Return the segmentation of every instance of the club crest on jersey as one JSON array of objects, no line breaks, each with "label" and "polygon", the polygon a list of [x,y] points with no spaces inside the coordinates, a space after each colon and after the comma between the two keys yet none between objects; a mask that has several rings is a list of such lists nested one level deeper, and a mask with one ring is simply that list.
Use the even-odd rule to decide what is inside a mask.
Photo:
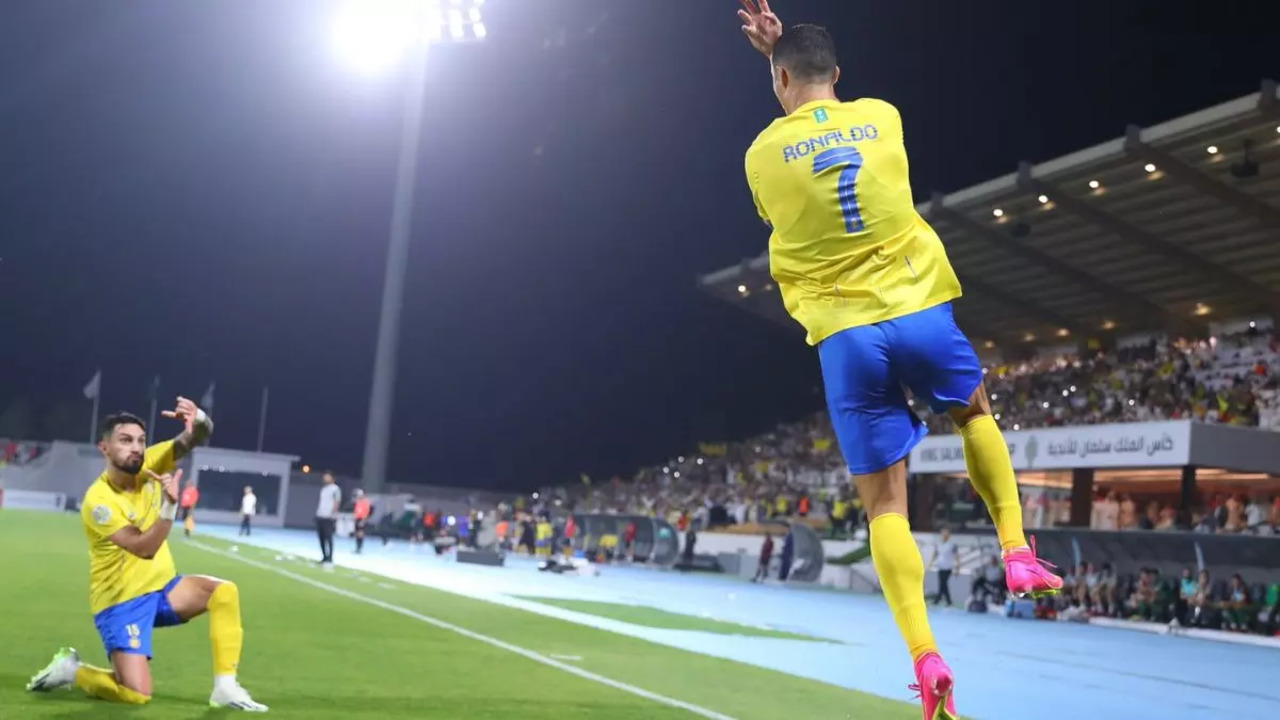
[{"label": "club crest on jersey", "polygon": [[819,123],[826,123],[829,119],[828,111],[824,108],[819,108],[815,110],[814,115],[815,120]]},{"label": "club crest on jersey", "polygon": [[92,512],[92,516],[95,522],[100,525],[105,525],[109,523],[112,517],[110,508],[103,505],[97,505]]}]

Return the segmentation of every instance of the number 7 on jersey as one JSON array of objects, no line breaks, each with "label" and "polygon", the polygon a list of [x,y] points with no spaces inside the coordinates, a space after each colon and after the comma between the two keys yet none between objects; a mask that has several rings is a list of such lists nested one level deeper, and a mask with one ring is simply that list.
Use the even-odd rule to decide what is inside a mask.
[{"label": "number 7 on jersey", "polygon": [[865,227],[856,195],[856,182],[863,163],[862,155],[854,147],[840,147],[827,150],[815,156],[813,162],[813,173],[816,178],[829,170],[839,169],[837,188],[837,194],[848,234],[864,231]]}]

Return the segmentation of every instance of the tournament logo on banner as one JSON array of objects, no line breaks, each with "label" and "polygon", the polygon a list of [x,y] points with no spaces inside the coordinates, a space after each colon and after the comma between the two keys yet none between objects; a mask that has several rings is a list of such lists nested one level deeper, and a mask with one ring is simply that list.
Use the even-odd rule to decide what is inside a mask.
[{"label": "tournament logo on banner", "polygon": [[[1191,420],[1050,428],[1008,432],[1004,434],[1016,470],[1137,467],[1175,467],[1190,464]],[[962,440],[959,435],[932,435],[923,440],[910,454],[909,469],[915,473],[939,473],[966,472]]]}]

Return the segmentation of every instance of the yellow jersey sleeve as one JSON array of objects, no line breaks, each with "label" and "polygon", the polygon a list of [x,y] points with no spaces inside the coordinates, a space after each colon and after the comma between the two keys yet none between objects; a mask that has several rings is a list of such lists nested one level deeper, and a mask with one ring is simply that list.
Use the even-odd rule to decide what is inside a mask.
[{"label": "yellow jersey sleeve", "polygon": [[121,506],[114,494],[104,489],[100,482],[95,482],[86,493],[81,508],[81,516],[87,532],[92,539],[107,539],[123,528],[132,524],[128,519],[126,510]]},{"label": "yellow jersey sleeve", "polygon": [[772,225],[770,219],[760,199],[759,184],[759,173],[753,161],[753,152],[755,144],[748,152],[745,161],[745,168],[748,183],[756,210],[761,219],[768,225]]},{"label": "yellow jersey sleeve", "polygon": [[150,470],[156,474],[161,475],[174,472],[177,464],[174,441],[169,440],[145,448],[142,477],[149,478],[145,471]]}]

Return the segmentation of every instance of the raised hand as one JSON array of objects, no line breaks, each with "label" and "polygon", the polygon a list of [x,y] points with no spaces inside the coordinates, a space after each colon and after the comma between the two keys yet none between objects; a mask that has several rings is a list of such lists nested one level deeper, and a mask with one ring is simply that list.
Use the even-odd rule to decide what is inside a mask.
[{"label": "raised hand", "polygon": [[772,12],[768,0],[739,0],[743,7],[737,14],[744,24],[741,29],[755,48],[767,57],[772,57],[773,47],[781,36],[783,31],[782,23],[776,14]]},{"label": "raised hand", "polygon": [[186,432],[192,433],[199,409],[194,402],[184,397],[179,396],[174,410],[163,411],[162,415],[167,418],[179,419],[184,423]]},{"label": "raised hand", "polygon": [[144,470],[150,478],[160,483],[166,498],[171,503],[177,503],[183,470],[179,468],[175,473],[158,475],[150,469]]}]

